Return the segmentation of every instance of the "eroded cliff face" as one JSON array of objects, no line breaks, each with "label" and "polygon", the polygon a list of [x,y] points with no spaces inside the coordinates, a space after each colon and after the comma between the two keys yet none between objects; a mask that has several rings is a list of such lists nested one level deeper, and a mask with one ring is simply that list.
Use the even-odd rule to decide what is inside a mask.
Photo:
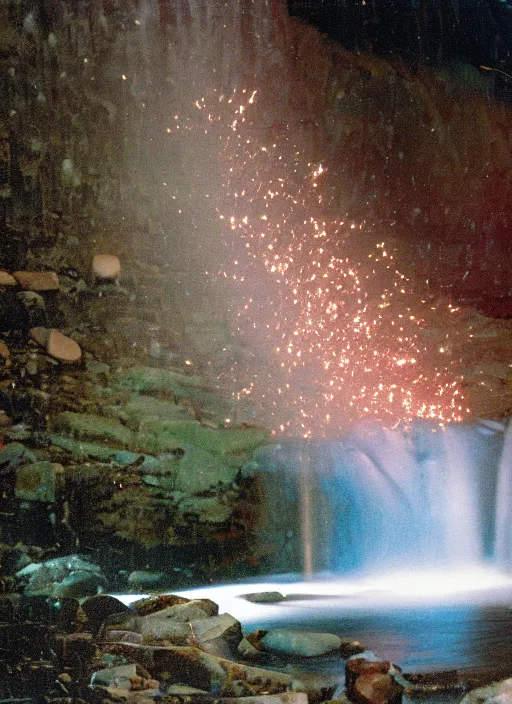
[{"label": "eroded cliff face", "polygon": [[[11,0],[0,8],[0,68],[4,100],[0,107],[0,272],[0,395],[4,443],[23,442],[5,461],[9,526],[1,540],[15,542],[24,517],[57,516],[59,540],[112,545],[165,546],[183,550],[202,576],[208,570],[253,569],[249,534],[259,523],[257,489],[240,482],[239,471],[253,448],[269,439],[261,424],[273,431],[276,417],[246,402],[242,387],[256,376],[273,378],[275,363],[254,338],[237,336],[236,321],[240,303],[221,279],[204,274],[222,260],[232,275],[231,233],[215,211],[224,196],[217,144],[226,145],[231,125],[214,127],[215,145],[197,137],[198,121],[186,121],[218,70],[219,90],[258,89],[254,114],[260,147],[290,139],[303,149],[302,161],[325,166],[323,216],[365,225],[367,234],[351,242],[350,257],[363,259],[373,241],[385,240],[412,284],[409,300],[424,299],[421,339],[431,365],[461,376],[470,417],[506,418],[512,411],[512,334],[509,303],[511,269],[508,254],[512,201],[510,107],[489,99],[487,76],[470,67],[420,72],[367,55],[352,54],[326,41],[317,31],[285,16],[277,5],[265,18],[250,9],[240,16],[202,2],[177,15],[162,12],[163,3],[42,3],[33,12],[22,2]],[[76,342],[82,353],[73,363],[48,348],[51,329]],[[121,271],[101,279],[93,270],[94,254],[108,254],[120,259]],[[22,285],[19,270],[52,272],[50,286]],[[218,16],[240,32],[238,41],[224,46]],[[487,317],[501,306],[502,319]],[[16,477],[16,466],[33,467]],[[177,121],[187,136],[177,134]]]}]

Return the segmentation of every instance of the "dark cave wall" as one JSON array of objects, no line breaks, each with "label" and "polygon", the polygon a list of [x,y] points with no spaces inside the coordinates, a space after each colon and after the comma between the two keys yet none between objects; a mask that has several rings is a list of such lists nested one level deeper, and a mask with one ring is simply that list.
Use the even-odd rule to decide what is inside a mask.
[{"label": "dark cave wall", "polygon": [[111,2],[58,2],[52,0],[30,3],[19,0],[9,0],[0,6],[0,83],[3,99],[0,104],[0,235],[4,244],[0,256],[0,266],[9,269],[24,267],[57,268],[62,264],[58,250],[65,247],[67,265],[72,258],[79,267],[93,243],[123,222],[130,209],[131,195],[127,196],[126,146],[129,141],[129,125],[138,109],[130,82],[121,78],[129,66],[140,64],[136,2],[123,3],[122,9]]}]

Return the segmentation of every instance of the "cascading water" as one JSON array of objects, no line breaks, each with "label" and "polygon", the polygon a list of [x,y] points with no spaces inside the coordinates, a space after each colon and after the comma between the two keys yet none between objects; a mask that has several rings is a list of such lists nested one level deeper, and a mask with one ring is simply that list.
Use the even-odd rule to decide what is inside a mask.
[{"label": "cascading water", "polygon": [[[261,543],[274,546],[269,562],[274,571],[296,571],[300,569],[302,556],[306,556],[308,572],[329,574],[334,576],[361,575],[416,568],[459,568],[487,564],[506,569],[511,565],[511,539],[510,492],[512,465],[512,424],[506,429],[498,423],[456,424],[443,428],[418,421],[407,431],[387,430],[376,424],[368,423],[357,426],[342,440],[285,440],[260,450],[255,457],[265,490],[268,519]],[[307,500],[301,497],[303,487],[308,495]]]}]

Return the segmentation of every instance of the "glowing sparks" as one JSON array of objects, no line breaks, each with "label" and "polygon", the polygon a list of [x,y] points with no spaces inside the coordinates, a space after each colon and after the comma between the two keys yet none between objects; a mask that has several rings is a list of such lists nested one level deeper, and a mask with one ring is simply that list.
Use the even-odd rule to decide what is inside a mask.
[{"label": "glowing sparks", "polygon": [[[328,192],[326,167],[308,160],[307,150],[284,126],[274,125],[268,141],[264,120],[257,121],[256,92],[241,91],[245,101],[220,98],[224,111],[216,118],[203,98],[194,105],[219,132],[213,135],[223,147],[218,155],[223,177],[223,192],[217,214],[237,239],[234,250],[244,252],[245,261],[235,261],[244,271],[244,277],[225,270],[220,275],[236,283],[245,282],[237,292],[239,303],[237,331],[269,352],[272,372],[251,374],[250,368],[232,367],[233,376],[245,377],[236,397],[250,395],[260,407],[275,418],[276,428],[305,435],[335,431],[340,424],[365,415],[379,418],[392,425],[417,416],[437,420],[442,423],[462,420],[466,411],[459,388],[460,379],[449,374],[446,365],[439,369],[432,364],[422,333],[425,327],[420,302],[410,293],[407,276],[396,267],[392,250],[383,241],[362,246],[360,237],[366,237],[363,224],[328,219],[322,214]],[[246,280],[260,280],[259,293],[246,293]],[[446,358],[446,344],[438,351]]]}]

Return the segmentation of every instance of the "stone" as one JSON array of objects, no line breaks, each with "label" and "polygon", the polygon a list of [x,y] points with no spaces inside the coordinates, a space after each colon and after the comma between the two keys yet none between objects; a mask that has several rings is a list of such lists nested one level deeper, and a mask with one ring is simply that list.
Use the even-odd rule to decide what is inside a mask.
[{"label": "stone", "polygon": [[16,279],[7,272],[2,270],[1,272],[0,270],[0,287],[10,287],[18,285]]},{"label": "stone", "polygon": [[163,639],[175,645],[186,645],[191,634],[190,623],[181,622],[177,622],[169,618],[162,617],[158,615],[152,615],[141,618],[139,624],[139,631],[147,642],[148,637],[156,640]]},{"label": "stone", "polygon": [[121,272],[121,266],[119,258],[117,256],[108,254],[98,254],[93,257],[92,267],[94,276],[98,279],[108,280],[113,281],[119,279]]},{"label": "stone", "polygon": [[142,634],[133,631],[123,630],[107,630],[104,635],[104,640],[111,642],[123,642],[137,644],[143,644],[143,638]]},{"label": "stone", "polygon": [[189,641],[191,645],[195,645],[199,647],[203,650],[228,659],[234,653],[236,653],[238,646],[241,641],[243,636],[240,622],[229,614],[226,613],[205,619],[190,621]]},{"label": "stone", "polygon": [[13,272],[13,277],[22,288],[29,291],[40,291],[59,290],[59,282],[58,275],[52,271],[33,272],[23,271]]},{"label": "stone", "polygon": [[126,447],[133,443],[133,433],[118,421],[114,419],[92,414],[78,413],[69,411],[61,413],[54,419],[54,428],[77,438],[100,441],[117,444]]},{"label": "stone", "polygon": [[390,673],[395,667],[388,661],[368,660],[364,658],[352,658],[346,662],[345,673],[345,680],[347,696],[355,704],[401,704],[404,689],[402,685],[395,681]]},{"label": "stone", "polygon": [[488,685],[474,689],[467,693],[461,700],[460,704],[510,704],[512,701],[512,678],[508,678]]},{"label": "stone", "polygon": [[47,347],[48,342],[50,334],[50,329],[44,327],[38,326],[39,327],[34,327],[29,330],[29,335],[36,343],[45,348]]},{"label": "stone", "polygon": [[5,360],[9,359],[10,355],[10,351],[6,343],[1,340],[0,341],[0,357],[1,357]]},{"label": "stone", "polygon": [[107,462],[115,458],[118,448],[96,443],[84,441],[62,436],[52,434],[47,436],[52,445],[70,453],[75,460],[83,460],[94,459]]},{"label": "stone", "polygon": [[266,592],[249,593],[247,594],[239,595],[239,598],[243,599],[252,603],[276,603],[284,600],[285,598],[283,594],[279,592],[275,591],[268,591]]},{"label": "stone", "polygon": [[107,594],[96,594],[98,595],[89,596],[82,602],[81,607],[86,620],[86,630],[93,633],[95,636],[99,632],[100,628],[106,619],[118,614],[132,613],[132,610],[117,598]]},{"label": "stone", "polygon": [[[68,577],[78,573],[82,574],[87,573],[99,576],[102,582],[101,569],[98,565],[88,562],[78,555],[69,555],[64,557],[56,558],[40,563],[32,563],[16,573],[17,577],[22,580],[28,579],[28,584],[25,590],[25,594],[30,595],[50,595],[56,586],[61,582]],[[62,594],[62,596],[76,596],[73,594]],[[85,596],[91,593],[90,591],[86,594],[82,594]]]},{"label": "stone", "polygon": [[82,571],[78,570],[66,577],[50,591],[50,596],[54,598],[59,598],[70,597],[79,599],[90,595],[94,595],[105,588],[106,584],[105,578],[100,574],[88,571]]},{"label": "stone", "polygon": [[248,639],[244,637],[240,642],[237,647],[237,651],[240,657],[250,660],[261,657],[261,650],[258,650]]},{"label": "stone", "polygon": [[190,600],[185,603],[170,605],[147,615],[148,618],[156,617],[161,618],[171,619],[176,622],[187,623],[191,621],[196,621],[200,619],[207,619],[218,615],[218,606],[210,600],[206,599],[198,599],[194,600]]},{"label": "stone", "polygon": [[4,410],[0,410],[0,428],[7,428],[11,426],[13,421],[11,417],[6,414]]},{"label": "stone", "polygon": [[191,420],[148,420],[143,427],[144,432],[169,441],[173,440],[186,445],[198,447],[215,455],[223,456],[242,453],[249,454],[258,447],[268,442],[269,434],[267,430],[256,428],[221,428],[217,429],[206,427],[197,421]]},{"label": "stone", "polygon": [[220,524],[227,522],[232,514],[232,507],[226,504],[221,502],[220,498],[215,496],[211,497],[194,496],[189,498],[185,498],[179,503],[178,508],[179,512],[184,516],[195,516],[200,523]]},{"label": "stone", "polygon": [[151,591],[157,589],[164,589],[169,587],[172,582],[172,575],[166,572],[155,572],[144,570],[136,570],[131,572],[127,581],[130,588],[142,592]]},{"label": "stone", "polygon": [[289,629],[274,629],[267,632],[261,639],[260,643],[261,647],[264,651],[291,655],[303,657],[317,657],[338,650],[342,643],[341,638],[333,634],[301,631],[297,631]]},{"label": "stone", "polygon": [[100,670],[93,673],[91,677],[90,684],[92,686],[100,686],[109,687],[113,685],[116,687],[130,687],[130,679],[137,675],[137,668],[135,663],[131,664],[121,665]]},{"label": "stone", "polygon": [[60,361],[68,363],[75,363],[80,361],[82,354],[81,349],[77,342],[57,330],[53,329],[50,332],[46,348],[49,355]]},{"label": "stone", "polygon": [[143,616],[161,611],[166,608],[182,604],[188,604],[192,600],[173,594],[167,594],[165,595],[161,595],[143,598],[133,602],[131,606],[135,610],[137,614]]},{"label": "stone", "polygon": [[16,476],[15,495],[18,500],[48,502],[52,503],[56,501],[56,493],[58,477],[62,476],[64,469],[62,465],[48,461],[41,461],[35,463],[21,466],[16,469]]}]

